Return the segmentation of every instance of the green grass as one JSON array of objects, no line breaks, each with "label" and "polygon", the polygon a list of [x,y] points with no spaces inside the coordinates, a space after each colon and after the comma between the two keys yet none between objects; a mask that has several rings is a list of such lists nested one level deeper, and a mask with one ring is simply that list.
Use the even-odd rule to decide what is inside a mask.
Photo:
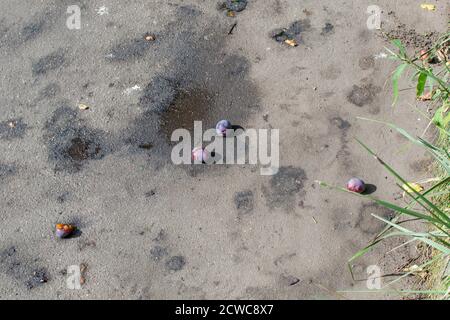
[{"label": "green grass", "polygon": [[[450,62],[445,60],[450,46],[450,33],[446,33],[438,40],[434,46],[425,52],[417,53],[413,56],[409,56],[407,51],[399,40],[393,40],[392,44],[396,47],[397,52],[387,49],[391,54],[390,58],[400,63],[392,74],[393,96],[393,107],[399,100],[399,80],[404,75],[406,70],[414,70],[414,75],[412,79],[415,83],[416,95],[419,99],[425,92],[429,93],[431,107],[435,107],[435,112],[430,121],[430,126],[435,128],[437,133],[433,142],[420,137],[415,137],[393,123],[382,123],[397,131],[417,147],[425,150],[433,157],[435,165],[433,171],[436,176],[428,180],[435,182],[425,190],[416,190],[407,179],[401,176],[396,170],[383,160],[368,146],[361,141],[357,141],[378,163],[395,178],[397,187],[410,199],[407,206],[394,203],[371,196],[358,194],[339,187],[333,187],[324,182],[319,182],[321,186],[327,187],[375,202],[394,211],[398,214],[390,221],[373,214],[371,215],[385,224],[383,231],[377,235],[373,241],[352,256],[348,262],[349,268],[353,278],[352,266],[355,260],[367,254],[381,242],[393,237],[404,239],[403,245],[396,248],[414,243],[421,243],[426,250],[431,249],[432,254],[426,257],[421,265],[401,275],[384,285],[382,289],[369,292],[391,292],[393,284],[398,283],[404,278],[414,274],[419,270],[428,272],[427,285],[419,289],[409,288],[393,291],[403,295],[411,295],[434,299],[450,299],[450,276],[442,277],[450,255],[450,145],[449,141],[450,105],[449,101],[450,91],[449,80],[450,68]],[[422,231],[412,230],[407,221],[412,220],[425,223],[427,227]],[[441,59],[440,63],[433,64],[429,62]],[[359,118],[363,120],[379,122],[381,121]]]}]

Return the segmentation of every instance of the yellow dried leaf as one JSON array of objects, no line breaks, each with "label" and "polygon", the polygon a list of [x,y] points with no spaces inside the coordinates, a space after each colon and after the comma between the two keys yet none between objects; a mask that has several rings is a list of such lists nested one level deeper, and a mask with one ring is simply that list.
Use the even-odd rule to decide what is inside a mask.
[{"label": "yellow dried leaf", "polygon": [[235,17],[235,12],[231,10],[230,10],[228,11],[227,12],[227,16],[230,17]]},{"label": "yellow dried leaf", "polygon": [[429,11],[434,11],[436,10],[436,6],[432,4],[428,4],[424,3],[425,4],[421,4],[421,8]]},{"label": "yellow dried leaf", "polygon": [[429,93],[426,93],[422,95],[417,98],[420,101],[428,101],[432,100],[432,92],[427,92]]},{"label": "yellow dried leaf", "polygon": [[404,190],[409,193],[413,193],[413,190],[417,191],[415,192],[420,192],[424,190],[424,188],[420,185],[416,183],[407,183],[410,185],[404,184],[402,186],[403,190]]},{"label": "yellow dried leaf", "polygon": [[82,110],[88,110],[89,108],[90,107],[84,104],[79,104],[79,109]]},{"label": "yellow dried leaf", "polygon": [[285,43],[293,47],[297,46],[298,45],[296,41],[293,39],[289,39],[285,40]]}]

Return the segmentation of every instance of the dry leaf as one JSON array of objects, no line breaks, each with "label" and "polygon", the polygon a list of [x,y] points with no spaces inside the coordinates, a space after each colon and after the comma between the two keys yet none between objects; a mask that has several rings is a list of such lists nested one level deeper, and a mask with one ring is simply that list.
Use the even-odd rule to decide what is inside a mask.
[{"label": "dry leaf", "polygon": [[417,98],[420,101],[428,101],[432,100],[432,92],[427,92],[429,93],[426,93],[422,95]]},{"label": "dry leaf", "polygon": [[402,189],[409,193],[413,193],[413,190],[417,192],[420,192],[424,190],[424,189],[420,184],[414,183],[407,183],[410,185],[404,184],[402,185]]},{"label": "dry leaf", "polygon": [[235,12],[230,10],[228,11],[227,12],[227,16],[230,17],[235,17]]},{"label": "dry leaf", "polygon": [[432,4],[427,4],[423,3],[425,4],[421,4],[421,8],[429,11],[434,11],[436,10],[436,6]]},{"label": "dry leaf", "polygon": [[290,46],[294,47],[298,45],[296,41],[293,39],[288,39],[284,41],[286,42],[285,43],[289,45]]},{"label": "dry leaf", "polygon": [[156,40],[156,36],[152,34],[146,34],[144,38],[146,39],[144,40],[151,42],[149,41],[153,41]]}]

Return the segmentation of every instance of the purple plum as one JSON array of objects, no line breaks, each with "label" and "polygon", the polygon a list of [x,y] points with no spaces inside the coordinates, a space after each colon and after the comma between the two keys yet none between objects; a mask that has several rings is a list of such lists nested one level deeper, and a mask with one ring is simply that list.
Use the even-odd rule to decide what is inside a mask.
[{"label": "purple plum", "polygon": [[200,162],[204,162],[208,161],[209,157],[209,155],[207,151],[201,147],[197,147],[192,150],[192,160]]},{"label": "purple plum", "polygon": [[227,134],[227,130],[231,130],[232,126],[230,122],[231,121],[226,120],[222,120],[218,122],[216,126],[216,132],[217,134],[225,137]]},{"label": "purple plum", "polygon": [[365,190],[365,182],[358,178],[351,178],[347,183],[347,189],[350,191],[358,193],[363,193]]},{"label": "purple plum", "polygon": [[66,238],[70,236],[75,231],[75,227],[71,225],[67,224],[57,224],[56,227],[56,236],[59,238]]}]

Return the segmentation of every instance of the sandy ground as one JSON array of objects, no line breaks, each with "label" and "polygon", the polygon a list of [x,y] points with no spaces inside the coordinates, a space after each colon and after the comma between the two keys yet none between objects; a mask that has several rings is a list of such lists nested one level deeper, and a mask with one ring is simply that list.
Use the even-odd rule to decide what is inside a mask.
[{"label": "sandy ground", "polygon": [[[401,136],[382,126],[358,120],[357,116],[392,121],[415,134],[421,134],[428,123],[413,107],[426,108],[407,91],[401,93],[401,104],[393,108],[389,76],[396,64],[379,56],[386,44],[380,32],[366,28],[368,4],[381,6],[384,32],[397,31],[426,46],[426,38],[418,35],[446,29],[448,8],[445,1],[428,1],[437,5],[436,12],[420,9],[420,1],[322,1],[266,0],[250,1],[246,9],[231,18],[212,1],[140,1],[136,0],[50,1],[0,1],[1,105],[0,124],[0,299],[63,299],[205,299],[265,298],[282,299],[390,298],[381,295],[342,293],[336,291],[367,289],[365,281],[353,281],[347,269],[347,260],[383,227],[369,213],[392,217],[392,213],[355,197],[319,188],[315,179],[343,185],[350,176],[358,176],[377,187],[375,195],[392,201],[400,195],[388,175],[352,138],[358,136],[411,181],[427,177],[428,160],[423,152],[408,145]],[[280,172],[274,176],[261,176],[257,165],[176,166],[171,163],[167,132],[193,120],[203,120],[206,128],[224,117],[246,128],[280,128]],[[358,279],[367,278],[366,267],[375,263],[385,272],[418,254],[413,248],[397,251],[393,257],[384,258],[382,248],[354,264]],[[302,21],[298,48],[273,41],[270,33],[279,28],[288,28],[296,21]],[[83,264],[87,267],[82,290],[71,290],[66,287],[67,267]],[[56,240],[53,226],[59,222],[76,224],[81,232],[71,239]],[[81,5],[81,30],[69,30],[66,25],[68,5]],[[146,32],[157,36],[153,42],[142,40]],[[91,107],[87,110],[78,110],[79,102]],[[173,109],[189,115],[179,118]],[[108,12],[97,11],[104,5]]]}]

